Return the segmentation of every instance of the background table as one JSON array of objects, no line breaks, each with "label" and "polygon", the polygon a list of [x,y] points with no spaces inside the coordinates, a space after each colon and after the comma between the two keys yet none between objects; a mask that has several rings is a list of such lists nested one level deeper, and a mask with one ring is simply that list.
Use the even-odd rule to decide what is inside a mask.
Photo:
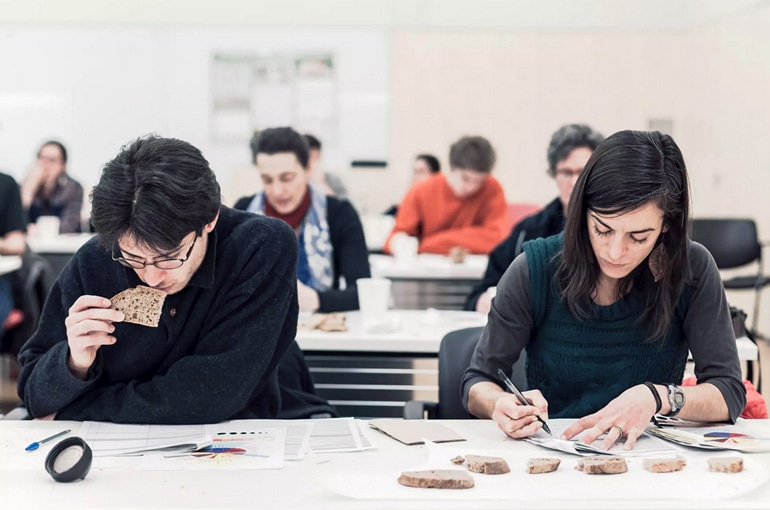
[{"label": "background table", "polygon": [[57,276],[75,252],[84,244],[95,235],[86,232],[81,234],[63,234],[53,237],[43,237],[32,235],[28,237],[27,242],[31,249],[48,260]]},{"label": "background table", "polygon": [[0,276],[16,271],[22,267],[22,258],[19,256],[0,256]]},{"label": "background table", "polygon": [[393,282],[392,289],[394,307],[400,309],[426,309],[432,307],[448,310],[461,310],[474,285],[481,280],[487,265],[488,258],[484,255],[468,255],[462,264],[453,263],[448,257],[434,254],[421,254],[413,261],[407,262],[399,261],[388,255],[373,255],[369,257],[372,276],[388,278]]},{"label": "background table", "polygon": [[[557,479],[553,492],[514,484],[507,498],[493,500],[476,497],[483,475],[475,475],[478,487],[470,492],[413,489],[415,499],[356,499],[344,496],[338,488],[340,479],[350,488],[356,488],[357,480],[379,476],[392,484],[393,491],[411,497],[412,492],[397,485],[394,480],[400,472],[420,465],[427,458],[427,448],[421,445],[406,446],[378,432],[364,428],[364,432],[377,446],[375,450],[353,453],[325,454],[287,463],[279,470],[152,471],[127,469],[101,468],[98,457],[85,481],[70,484],[58,484],[42,469],[45,456],[53,445],[47,443],[38,451],[30,453],[22,451],[28,443],[69,427],[76,433],[81,424],[74,422],[0,421],[0,498],[3,508],[107,509],[124,508],[168,509],[176,508],[300,508],[304,510],[439,509],[622,509],[766,509],[770,498],[770,484],[764,482],[755,490],[731,499],[704,499],[695,491],[683,491],[677,500],[659,497],[661,485],[676,484],[677,475],[626,474],[589,479],[593,483],[606,484],[607,489],[593,492],[588,497],[578,494],[565,499],[564,492],[569,489],[561,480],[580,480],[583,475],[572,470],[578,457],[545,450],[526,443],[505,438],[493,422],[486,420],[438,421],[462,435],[468,441],[451,445],[467,450],[494,450],[496,454],[518,455],[526,457],[558,456],[563,459],[559,471],[530,481],[541,486]],[[741,421],[735,430],[761,436],[770,428],[769,420]],[[770,469],[770,454],[743,455],[751,469],[767,474]],[[620,476],[640,478],[633,494],[611,497],[613,485],[624,481]],[[702,469],[706,459],[716,454],[687,449],[688,470]],[[745,476],[719,473],[718,480],[735,485]],[[703,476],[703,486],[706,490],[715,476]],[[524,476],[517,467],[511,478]]]}]

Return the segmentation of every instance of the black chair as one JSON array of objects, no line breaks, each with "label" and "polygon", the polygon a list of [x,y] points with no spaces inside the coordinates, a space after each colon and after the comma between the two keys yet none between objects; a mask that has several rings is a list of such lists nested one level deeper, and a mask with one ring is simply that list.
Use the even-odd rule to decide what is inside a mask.
[{"label": "black chair", "polygon": [[[422,419],[426,417],[433,419],[466,419],[471,418],[463,406],[461,396],[461,377],[468,367],[483,327],[472,327],[449,332],[441,340],[438,355],[438,377],[439,395],[438,402],[434,402],[411,400],[406,402],[403,415],[405,419]],[[511,380],[518,388],[523,389],[527,387],[525,369],[526,355],[524,351],[512,368]]]},{"label": "black chair", "polygon": [[757,330],[761,291],[766,286],[770,284],[770,279],[763,271],[762,249],[763,245],[759,242],[755,221],[751,219],[692,219],[692,239],[706,247],[713,257],[719,269],[734,269],[756,263],[758,268],[756,274],[728,278],[723,280],[725,290],[749,290],[754,292],[754,302],[750,333],[756,337],[760,337]]},{"label": "black chair", "polygon": [[16,305],[23,313],[23,319],[20,325],[6,331],[1,351],[16,356],[22,346],[32,335],[38,327],[44,304],[50,289],[55,281],[56,274],[47,260],[27,247],[26,253],[22,256],[22,266],[16,274],[17,278],[14,287],[14,298]]}]

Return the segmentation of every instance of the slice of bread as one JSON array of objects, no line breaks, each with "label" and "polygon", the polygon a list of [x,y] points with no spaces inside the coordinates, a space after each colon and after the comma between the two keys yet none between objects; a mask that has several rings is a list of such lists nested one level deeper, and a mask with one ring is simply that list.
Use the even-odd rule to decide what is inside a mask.
[{"label": "slice of bread", "polygon": [[406,471],[401,474],[398,479],[399,483],[408,487],[425,488],[452,489],[466,489],[474,487],[474,481],[471,475],[462,470],[448,469],[438,469],[436,470],[410,471]]},{"label": "slice of bread", "polygon": [[743,472],[743,459],[740,457],[718,457],[708,459],[707,461],[710,471],[715,472],[734,473]]},{"label": "slice of bread", "polygon": [[686,460],[679,456],[667,459],[655,458],[645,458],[643,461],[643,468],[648,471],[654,473],[668,473],[682,470],[686,465]]},{"label": "slice of bread", "polygon": [[161,316],[164,302],[167,295],[165,292],[144,286],[138,286],[135,288],[130,288],[119,293],[111,298],[111,308],[121,311],[125,314],[124,322],[134,323],[150,327],[157,327]]},{"label": "slice of bread", "polygon": [[576,469],[584,472],[588,474],[617,474],[624,473],[628,470],[626,461],[623,457],[597,455],[595,456],[590,456],[579,459]]},{"label": "slice of bread", "polygon": [[470,471],[483,474],[504,474],[510,472],[510,468],[507,462],[503,458],[497,457],[474,455],[465,455],[467,466]]},{"label": "slice of bread", "polygon": [[539,474],[553,472],[557,470],[560,464],[560,459],[554,458],[533,458],[528,460],[527,465],[528,474]]}]

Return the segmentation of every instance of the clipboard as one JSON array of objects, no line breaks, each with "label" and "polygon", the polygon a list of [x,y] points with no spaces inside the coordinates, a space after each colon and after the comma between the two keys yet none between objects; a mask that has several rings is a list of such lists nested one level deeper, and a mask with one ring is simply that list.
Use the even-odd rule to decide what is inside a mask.
[{"label": "clipboard", "polygon": [[423,444],[426,439],[434,443],[463,441],[467,440],[455,431],[444,425],[428,420],[381,419],[369,420],[370,427],[381,432],[406,445],[414,445]]}]

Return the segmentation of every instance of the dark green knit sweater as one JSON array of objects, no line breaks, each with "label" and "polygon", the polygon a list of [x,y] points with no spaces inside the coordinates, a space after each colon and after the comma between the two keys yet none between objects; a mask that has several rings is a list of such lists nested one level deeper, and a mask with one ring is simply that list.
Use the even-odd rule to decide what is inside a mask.
[{"label": "dark green knit sweater", "polygon": [[637,323],[644,306],[641,296],[633,291],[612,305],[595,307],[595,315],[590,319],[581,321],[574,317],[566,304],[559,297],[553,281],[556,264],[553,257],[561,250],[563,235],[527,242],[524,247],[529,265],[530,286],[535,328],[535,333],[527,346],[527,377],[530,387],[539,389],[549,402],[549,415],[554,418],[569,417],[581,417],[597,411],[628,388],[646,381],[657,383],[681,382],[688,351],[684,339],[681,316],[675,315],[664,342],[647,340],[646,329]]}]

